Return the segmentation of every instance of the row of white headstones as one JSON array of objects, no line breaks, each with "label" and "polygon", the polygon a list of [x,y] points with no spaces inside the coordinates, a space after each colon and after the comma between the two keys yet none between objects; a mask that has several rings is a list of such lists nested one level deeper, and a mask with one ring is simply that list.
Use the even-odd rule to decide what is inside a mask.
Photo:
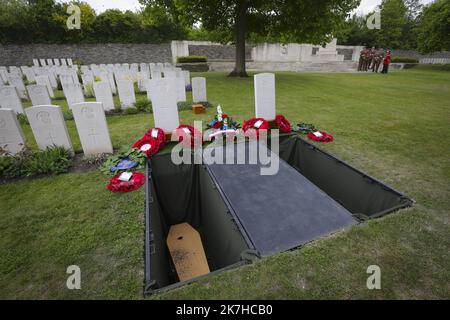
[{"label": "row of white headstones", "polygon": [[[71,105],[76,126],[83,150],[85,155],[94,155],[112,153],[113,149],[107,124],[103,104],[99,102],[82,102]],[[25,110],[33,133],[39,148],[43,150],[51,146],[62,146],[73,151],[72,145],[60,106],[50,105],[36,105]],[[167,133],[173,132],[179,125],[176,88],[177,84],[176,78],[167,77],[150,81],[149,88],[151,92],[155,127],[161,128]],[[256,117],[268,120],[273,120],[276,114],[275,101],[275,76],[271,72],[254,75]],[[21,151],[25,146],[25,138],[14,110],[6,108],[0,108],[0,147],[10,153],[15,154]],[[206,88],[205,78],[197,78],[200,83]]]},{"label": "row of white headstones", "polygon": [[[132,107],[137,103],[133,84],[137,81],[139,91],[147,93],[147,97],[151,102],[151,92],[149,88],[151,82],[165,78],[175,78],[176,84],[177,102],[186,101],[186,86],[191,83],[190,73],[174,67],[170,64],[140,63],[142,64],[126,64],[81,66],[81,76],[82,84],[80,84],[78,75],[80,71],[76,65],[71,66],[19,67],[10,67],[9,73],[6,67],[0,67],[0,108],[9,108],[14,110],[18,113],[24,113],[21,99],[30,99],[33,105],[51,105],[51,99],[55,97],[54,91],[58,86],[58,81],[60,82],[69,107],[77,103],[85,102],[85,98],[91,94],[95,96],[97,102],[101,102],[105,111],[115,110],[113,95],[118,93],[122,109]],[[193,102],[202,102],[207,100],[206,93],[206,88],[203,84],[203,80],[193,79]],[[25,86],[22,80],[24,75],[29,82],[36,82],[36,84]]]}]

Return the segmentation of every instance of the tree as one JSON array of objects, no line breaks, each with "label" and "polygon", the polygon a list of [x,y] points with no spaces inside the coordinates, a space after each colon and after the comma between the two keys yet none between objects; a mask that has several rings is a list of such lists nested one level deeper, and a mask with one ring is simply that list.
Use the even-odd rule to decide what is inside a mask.
[{"label": "tree", "polygon": [[288,1],[282,0],[266,1],[260,0],[140,0],[141,4],[146,6],[163,8],[174,17],[191,26],[199,24],[207,30],[223,32],[234,35],[236,50],[235,68],[230,76],[247,76],[245,65],[245,43],[251,34],[265,37],[277,38],[286,41],[307,42],[317,44],[325,44],[336,30],[339,25],[343,23],[348,14],[359,5],[360,0],[292,0]]},{"label": "tree", "polygon": [[349,19],[345,23],[336,34],[339,43],[345,45],[362,45],[367,47],[371,47],[376,45],[376,30],[372,30],[367,27],[367,17],[373,14],[373,12],[365,16],[354,15]]},{"label": "tree", "polygon": [[383,0],[380,6],[381,20],[381,29],[377,31],[377,45],[381,47],[398,48],[402,48],[404,41],[404,35],[405,27],[407,23],[407,10],[403,0]]},{"label": "tree", "polygon": [[422,15],[420,18],[420,23],[418,29],[418,47],[421,52],[426,53],[445,50],[450,51],[450,2],[447,0],[437,0],[424,8]]},{"label": "tree", "polygon": [[14,38],[16,42],[25,42],[29,41],[30,37],[29,33],[27,32],[28,28],[28,24],[30,19],[30,14],[25,0],[5,0],[0,2],[0,42],[3,43],[13,42]]},{"label": "tree", "polygon": [[[60,7],[58,8],[59,10],[53,14],[53,18],[62,28],[62,35],[61,35],[63,42],[74,43],[80,43],[80,42],[92,40],[93,28],[94,23],[96,19],[96,12],[90,5],[85,2],[74,1],[69,3],[65,3]],[[70,4],[76,5],[80,8],[81,14],[80,21],[81,19],[81,29],[68,30],[66,23],[68,16],[67,9]]]}]

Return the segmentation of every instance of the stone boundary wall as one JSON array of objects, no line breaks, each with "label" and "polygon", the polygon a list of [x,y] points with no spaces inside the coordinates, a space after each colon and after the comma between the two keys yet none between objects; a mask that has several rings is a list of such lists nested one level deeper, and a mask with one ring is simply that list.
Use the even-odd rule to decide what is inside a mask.
[{"label": "stone boundary wall", "polygon": [[[231,45],[189,45],[189,54],[195,56],[206,56],[210,60],[235,60],[235,46]],[[246,60],[252,60],[251,54],[252,46],[246,46]]]},{"label": "stone boundary wall", "polygon": [[62,58],[70,58],[80,60],[84,64],[107,64],[111,63],[172,62],[172,55],[170,43],[164,44],[40,44],[18,45],[0,45],[0,66],[26,66],[32,64],[33,59]]}]

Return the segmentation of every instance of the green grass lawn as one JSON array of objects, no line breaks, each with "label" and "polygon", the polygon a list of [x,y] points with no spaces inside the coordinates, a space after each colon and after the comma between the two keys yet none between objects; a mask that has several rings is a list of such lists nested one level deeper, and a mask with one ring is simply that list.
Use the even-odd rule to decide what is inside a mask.
[{"label": "green grass lawn", "polygon": [[[333,134],[337,140],[324,148],[362,170],[403,192],[418,201],[414,207],[352,227],[348,230],[314,242],[294,251],[265,258],[254,264],[220,274],[185,287],[153,297],[158,299],[175,298],[201,299],[318,298],[356,299],[361,298],[450,298],[450,223],[450,73],[448,69],[422,67],[386,74],[276,73],[277,111],[292,121],[312,123]],[[142,189],[131,194],[117,195],[105,190],[107,179],[98,172],[76,173],[0,185],[0,298],[65,298],[142,298],[143,270],[144,193]],[[221,104],[225,112],[241,122],[254,115],[253,80],[228,78],[224,73],[207,73],[208,100]],[[112,116],[107,119],[114,147],[118,149],[127,148],[154,123],[150,113],[126,116]],[[77,291],[66,290],[66,268],[73,264],[80,266],[82,274],[82,289]],[[367,267],[373,264],[380,265],[382,274],[382,290],[369,291],[366,287]],[[209,109],[206,114],[199,116],[187,111],[180,112],[181,123],[191,123],[195,119],[210,121],[216,110]],[[68,121],[67,125],[76,151],[81,149],[73,121]],[[36,148],[29,126],[23,126],[30,148]],[[63,100],[54,100],[65,108]]]}]

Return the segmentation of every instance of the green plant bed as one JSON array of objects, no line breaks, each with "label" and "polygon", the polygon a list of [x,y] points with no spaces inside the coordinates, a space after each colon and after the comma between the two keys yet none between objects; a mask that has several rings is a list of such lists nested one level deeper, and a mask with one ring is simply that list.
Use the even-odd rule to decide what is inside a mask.
[{"label": "green plant bed", "polygon": [[404,57],[400,56],[398,57],[393,57],[391,61],[393,63],[419,63],[419,60],[416,58],[408,57]]},{"label": "green plant bed", "polygon": [[206,63],[207,61],[207,57],[205,56],[179,56],[181,57],[177,57],[177,63]]},{"label": "green plant bed", "polygon": [[68,171],[72,163],[72,152],[62,147],[50,147],[45,150],[34,152],[26,150],[14,156],[6,156],[0,157],[0,177],[7,179],[22,177],[27,177],[45,174],[60,174]]}]

